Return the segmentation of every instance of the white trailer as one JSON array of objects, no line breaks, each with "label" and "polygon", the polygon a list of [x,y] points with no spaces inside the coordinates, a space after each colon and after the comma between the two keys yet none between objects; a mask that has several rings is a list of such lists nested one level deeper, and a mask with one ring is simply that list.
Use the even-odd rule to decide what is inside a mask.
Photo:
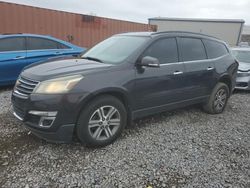
[{"label": "white trailer", "polygon": [[239,43],[241,39],[241,35],[243,27],[245,21],[240,19],[231,19],[233,20],[225,19],[191,19],[173,18],[169,18],[157,17],[155,18],[149,18],[149,24],[152,25],[156,25],[157,27],[157,31],[184,31],[200,33],[205,34],[219,38],[225,41],[230,45],[233,46],[237,46]]}]

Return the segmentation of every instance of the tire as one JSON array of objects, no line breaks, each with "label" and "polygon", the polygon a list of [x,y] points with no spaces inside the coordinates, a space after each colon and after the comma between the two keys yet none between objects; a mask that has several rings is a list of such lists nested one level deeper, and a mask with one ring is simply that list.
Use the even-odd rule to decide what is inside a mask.
[{"label": "tire", "polygon": [[118,138],[126,125],[127,121],[127,113],[125,108],[121,101],[114,97],[109,95],[104,95],[94,99],[86,105],[87,107],[83,109],[80,115],[78,120],[76,129],[77,135],[80,141],[87,146],[94,147],[102,147],[110,144]]},{"label": "tire", "polygon": [[219,82],[214,88],[210,96],[208,101],[203,107],[204,111],[210,114],[218,114],[223,112],[227,104],[228,99],[230,94],[229,89],[229,87],[224,83]]}]

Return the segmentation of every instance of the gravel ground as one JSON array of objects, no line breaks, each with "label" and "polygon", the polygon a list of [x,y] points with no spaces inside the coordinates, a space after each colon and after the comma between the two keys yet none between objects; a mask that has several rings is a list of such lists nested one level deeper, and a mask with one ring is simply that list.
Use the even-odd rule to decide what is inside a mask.
[{"label": "gravel ground", "polygon": [[173,188],[184,187],[250,187],[250,93],[238,92],[233,95],[224,113],[219,115],[209,115],[204,113],[197,107],[190,107],[149,117],[136,122],[134,126],[126,129],[121,137],[113,144],[104,148],[94,149],[86,148],[78,143],[70,144],[51,144],[37,138],[22,127],[20,122],[16,121],[8,111],[10,104],[10,90],[0,90],[0,187],[98,187],[102,188],[123,187],[169,187]]}]

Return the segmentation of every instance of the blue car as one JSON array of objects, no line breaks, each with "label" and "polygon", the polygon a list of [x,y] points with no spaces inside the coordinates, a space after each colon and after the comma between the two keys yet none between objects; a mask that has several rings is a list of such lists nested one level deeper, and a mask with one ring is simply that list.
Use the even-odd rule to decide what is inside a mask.
[{"label": "blue car", "polygon": [[48,36],[41,35],[27,34],[5,34],[0,36],[0,86],[9,85],[14,84],[20,73],[24,67],[37,62],[48,60],[48,59],[63,56],[75,56],[81,54],[85,49],[64,41]]}]

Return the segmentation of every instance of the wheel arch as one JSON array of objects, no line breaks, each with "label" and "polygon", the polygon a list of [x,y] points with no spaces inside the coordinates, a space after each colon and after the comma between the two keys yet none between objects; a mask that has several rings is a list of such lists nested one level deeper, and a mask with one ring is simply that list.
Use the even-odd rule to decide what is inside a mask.
[{"label": "wheel arch", "polygon": [[229,88],[230,93],[231,95],[232,89],[232,81],[229,75],[225,74],[226,75],[222,75],[219,80],[219,82],[225,83]]},{"label": "wheel arch", "polygon": [[80,105],[80,109],[78,113],[77,118],[78,119],[82,111],[88,103],[96,98],[101,96],[104,95],[108,95],[112,96],[116,98],[122,102],[127,111],[127,117],[128,115],[127,123],[130,124],[132,120],[131,102],[127,91],[125,89],[117,88],[109,88],[105,89],[99,90],[90,94],[82,101]]}]

